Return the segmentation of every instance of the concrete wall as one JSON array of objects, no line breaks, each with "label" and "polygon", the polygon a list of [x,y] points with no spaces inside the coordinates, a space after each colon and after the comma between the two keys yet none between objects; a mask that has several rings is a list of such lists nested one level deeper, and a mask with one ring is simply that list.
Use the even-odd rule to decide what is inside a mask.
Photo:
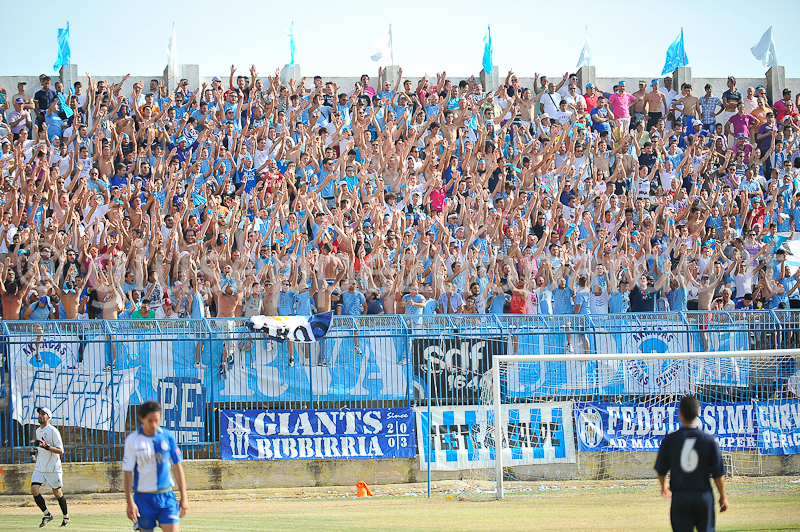
[{"label": "concrete wall", "polygon": [[[633,77],[628,76],[616,77],[597,77],[596,85],[609,93],[618,81],[625,79],[629,92],[637,91],[638,79],[645,79],[649,82],[652,78],[662,80],[664,76],[654,76]],[[33,89],[39,85],[38,75],[26,75],[24,76],[0,76],[0,87],[5,88],[8,94],[16,93],[16,83],[21,80],[28,82],[27,93],[33,95]],[[714,94],[719,96],[727,89],[726,78],[706,78],[693,76],[692,83],[695,95],[699,97],[704,93],[703,88],[706,83],[711,83],[714,89]],[[136,81],[144,81],[145,91],[149,88],[149,79],[164,79],[163,73],[155,75],[132,75],[123,86],[123,94],[129,96]],[[359,77],[332,77],[322,76],[325,81],[334,81],[338,86],[340,91],[349,93],[353,91],[355,82],[359,81]],[[744,94],[748,86],[766,85],[766,77],[761,78],[747,78],[737,79],[737,87]],[[793,91],[793,96],[800,91],[800,78],[786,78],[785,85]],[[191,81],[194,76],[186,76],[190,79],[190,89],[194,90],[204,82],[211,86],[212,75],[198,75],[199,82],[194,86]],[[93,81],[105,80],[111,83],[117,83],[122,79],[122,75],[108,76],[93,74]],[[316,72],[302,72],[307,77],[306,84],[308,88],[313,87],[313,77]],[[533,78],[520,76],[520,83],[526,87],[532,87]],[[403,80],[410,79],[415,87],[421,76],[404,74]],[[462,76],[447,76],[456,85],[461,79],[468,79],[472,73]],[[88,78],[79,70],[78,80],[82,82],[84,88],[88,87]],[[374,87],[378,86],[378,80],[375,73],[370,73],[370,85]],[[223,84],[227,84],[229,74],[223,73],[219,74]],[[502,70],[498,81],[503,84],[507,72]],[[561,75],[550,77],[554,82],[560,82]],[[266,82],[266,76],[275,72],[264,72],[262,77]],[[59,79],[57,74],[49,74],[54,81]],[[478,73],[474,73],[475,79],[479,79]],[[431,75],[432,80],[435,84],[435,75]]]},{"label": "concrete wall", "polygon": [[[387,459],[383,460],[310,460],[254,461],[190,460],[183,461],[189,488],[193,490],[204,490],[318,486],[353,486],[361,480],[373,485],[425,482],[427,473],[419,468],[419,459]],[[509,473],[515,480],[612,480],[652,478],[656,452],[608,453],[578,453],[577,464],[558,464],[509,468]],[[123,475],[120,462],[96,463],[69,463],[64,465],[64,483],[66,493],[111,493],[123,491]],[[797,475],[800,471],[800,455],[782,456],[760,456],[754,452],[723,453],[734,476],[768,476]],[[19,495],[28,493],[33,464],[0,465],[0,495]],[[433,480],[459,480],[479,477],[469,471],[432,472]],[[489,479],[492,471],[486,471]]]}]

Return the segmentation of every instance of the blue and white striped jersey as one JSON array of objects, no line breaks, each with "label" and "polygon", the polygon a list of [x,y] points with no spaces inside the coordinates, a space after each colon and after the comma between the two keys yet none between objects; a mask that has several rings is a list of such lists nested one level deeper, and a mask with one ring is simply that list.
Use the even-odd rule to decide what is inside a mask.
[{"label": "blue and white striped jersey", "polygon": [[145,435],[140,427],[137,431],[128,435],[125,442],[122,470],[133,472],[133,491],[138,492],[155,492],[169,489],[175,486],[175,482],[171,472],[171,465],[182,462],[182,457],[174,436],[171,431],[159,427],[157,434],[152,437]]}]

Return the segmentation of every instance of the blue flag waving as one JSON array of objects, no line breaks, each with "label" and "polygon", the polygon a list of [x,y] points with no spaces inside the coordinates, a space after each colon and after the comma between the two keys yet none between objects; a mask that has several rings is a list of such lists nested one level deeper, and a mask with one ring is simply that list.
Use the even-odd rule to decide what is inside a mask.
[{"label": "blue flag waving", "polygon": [[482,63],[484,72],[485,71],[487,75],[492,73],[492,64],[493,60],[492,55],[492,51],[491,30],[489,25],[487,29],[487,33],[484,39],[484,51]]},{"label": "blue flag waving", "polygon": [[54,65],[54,71],[58,71],[59,67],[70,64],[69,26],[68,21],[64,29],[58,29],[58,57]]},{"label": "blue flag waving", "polygon": [[294,36],[293,21],[290,25],[289,29],[283,31],[290,37],[290,54],[291,54],[289,66],[295,65],[294,55],[295,57],[295,48],[296,50]]},{"label": "blue flag waving", "polygon": [[684,46],[683,29],[681,28],[680,34],[670,46],[667,51],[665,64],[661,75],[665,75],[672,72],[677,68],[687,66],[689,62],[685,50]]}]

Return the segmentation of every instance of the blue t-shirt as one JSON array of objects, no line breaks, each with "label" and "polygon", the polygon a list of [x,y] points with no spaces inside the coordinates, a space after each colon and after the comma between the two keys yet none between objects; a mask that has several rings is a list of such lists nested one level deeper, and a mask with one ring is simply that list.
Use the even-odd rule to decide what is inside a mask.
[{"label": "blue t-shirt", "polygon": [[405,308],[405,314],[414,315],[421,315],[423,312],[423,308],[410,304],[411,301],[418,303],[425,303],[425,298],[420,293],[413,297],[409,294],[404,296],[403,298],[406,303]]},{"label": "blue t-shirt", "polygon": [[347,291],[342,293],[343,314],[354,316],[363,314],[363,305],[366,301],[364,294],[359,291],[351,292]]},{"label": "blue t-shirt", "polygon": [[305,316],[310,317],[313,313],[311,307],[311,296],[309,291],[305,290],[294,295],[295,310],[296,315],[301,316]]},{"label": "blue t-shirt", "polygon": [[553,292],[554,310],[554,314],[560,315],[563,314],[572,314],[572,309],[571,299],[572,297],[572,290],[568,288],[561,289],[557,288]]},{"label": "blue t-shirt", "polygon": [[291,291],[284,292],[282,290],[279,294],[279,300],[278,311],[280,316],[287,316],[294,315],[294,310],[295,294]]},{"label": "blue t-shirt", "polygon": [[580,305],[579,314],[584,315],[590,314],[589,303],[589,290],[580,290],[575,293],[574,300],[574,307]]}]

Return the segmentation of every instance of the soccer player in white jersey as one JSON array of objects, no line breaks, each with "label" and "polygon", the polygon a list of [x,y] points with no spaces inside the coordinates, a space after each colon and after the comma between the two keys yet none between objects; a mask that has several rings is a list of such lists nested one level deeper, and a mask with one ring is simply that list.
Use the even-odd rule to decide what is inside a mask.
[{"label": "soccer player in white jersey", "polygon": [[[179,532],[179,518],[185,516],[188,509],[188,499],[181,455],[174,436],[170,431],[160,427],[161,415],[161,405],[154,401],[148,401],[138,407],[138,417],[141,424],[138,430],[128,435],[126,439],[123,458],[124,486],[127,503],[127,515],[135,524],[134,528],[143,531],[152,531],[156,526],[160,526],[164,532]],[[180,510],[173,489],[176,483],[181,493]]]},{"label": "soccer player in white jersey", "polygon": [[68,526],[70,519],[68,515],[67,503],[61,489],[63,485],[61,457],[64,453],[63,443],[59,431],[49,423],[52,416],[51,411],[47,408],[37,408],[39,426],[36,430],[36,439],[31,442],[36,452],[36,463],[31,481],[31,492],[37,505],[45,513],[39,528],[43,527],[53,520],[53,515],[49,512],[44,499],[40,493],[40,488],[44,483],[51,487],[63,514],[62,528]]}]

